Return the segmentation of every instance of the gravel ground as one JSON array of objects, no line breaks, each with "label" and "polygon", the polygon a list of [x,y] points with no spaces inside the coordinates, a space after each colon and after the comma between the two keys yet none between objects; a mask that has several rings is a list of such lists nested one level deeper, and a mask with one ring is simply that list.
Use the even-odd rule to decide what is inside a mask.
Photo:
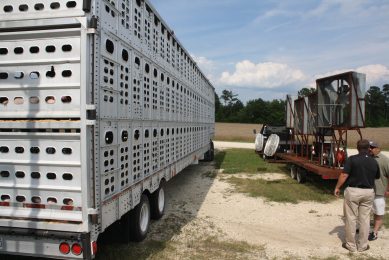
[{"label": "gravel ground", "polygon": [[[388,255],[389,230],[381,230],[379,239],[370,243],[371,249],[363,253],[358,253],[353,256],[340,246],[344,238],[344,227],[342,205],[341,199],[325,204],[313,202],[306,202],[295,204],[267,202],[260,198],[253,198],[233,191],[233,187],[225,181],[226,175],[218,174],[216,178],[205,177],[206,173],[214,169],[214,165],[210,163],[202,163],[197,166],[191,166],[170,181],[167,186],[167,193],[168,205],[165,217],[160,221],[153,223],[152,230],[162,230],[166,221],[172,218],[179,219],[179,232],[172,234],[171,240],[184,242],[189,241],[195,237],[214,236],[221,240],[238,241],[245,241],[251,245],[264,247],[265,252],[259,257],[252,256],[252,259],[271,259],[275,258],[302,259],[322,259],[328,257],[335,257],[339,259],[364,259],[368,258],[387,259]],[[254,144],[243,144],[220,142],[215,142],[215,148],[251,148]],[[284,178],[268,172],[265,178]],[[244,178],[250,176],[243,173],[238,176]],[[182,253],[183,258],[190,258],[189,256]]]}]

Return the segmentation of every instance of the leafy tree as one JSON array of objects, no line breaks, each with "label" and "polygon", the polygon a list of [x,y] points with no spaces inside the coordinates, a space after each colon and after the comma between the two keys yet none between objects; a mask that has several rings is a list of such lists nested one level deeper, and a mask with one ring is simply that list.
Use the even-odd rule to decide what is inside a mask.
[{"label": "leafy tree", "polygon": [[314,88],[309,88],[306,87],[302,88],[302,89],[298,91],[298,96],[300,97],[304,96],[308,96],[308,95],[316,92],[316,89]]},{"label": "leafy tree", "polygon": [[385,122],[387,126],[389,123],[389,84],[385,84],[384,86],[383,84],[382,91],[384,96],[385,102]]},{"label": "leafy tree", "polygon": [[367,126],[369,126],[376,127],[385,125],[385,98],[384,94],[379,87],[375,86],[371,86],[368,91],[367,90],[365,101],[366,99],[366,120]]}]

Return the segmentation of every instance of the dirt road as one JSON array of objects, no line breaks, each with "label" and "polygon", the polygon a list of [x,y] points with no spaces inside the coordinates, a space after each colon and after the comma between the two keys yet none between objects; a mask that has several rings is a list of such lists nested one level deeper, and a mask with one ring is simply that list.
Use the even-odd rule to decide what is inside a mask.
[{"label": "dirt road", "polygon": [[[286,204],[267,202],[260,198],[254,198],[234,192],[232,187],[225,181],[226,175],[220,174],[215,178],[206,177],[214,168],[213,163],[202,163],[197,166],[192,166],[185,170],[168,183],[167,188],[168,205],[165,217],[160,221],[153,223],[151,237],[161,236],[161,230],[172,224],[175,228],[175,232],[168,234],[168,238],[186,245],[195,239],[199,239],[209,236],[222,240],[237,241],[245,241],[255,248],[263,248],[262,255],[254,254],[246,258],[257,259],[262,258],[269,259],[275,258],[320,259],[328,257],[336,257],[340,259],[350,259],[348,252],[341,247],[344,236],[344,224],[342,218],[342,199],[328,204],[322,204],[314,202],[307,202],[296,204]],[[370,243],[371,249],[363,253],[359,253],[357,257],[369,257],[384,259],[388,256],[389,231],[385,230],[380,233],[380,238],[376,241]],[[192,252],[184,245],[176,254],[177,259],[183,258],[187,260]],[[226,146],[215,142],[215,147],[220,148]],[[240,175],[243,179],[245,174]]]}]

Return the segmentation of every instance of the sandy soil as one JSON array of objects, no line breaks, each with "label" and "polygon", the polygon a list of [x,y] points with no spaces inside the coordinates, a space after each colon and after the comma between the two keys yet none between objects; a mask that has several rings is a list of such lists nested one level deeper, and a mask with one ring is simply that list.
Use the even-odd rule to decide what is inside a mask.
[{"label": "sandy soil", "polygon": [[[171,239],[178,241],[189,241],[195,237],[199,237],[212,235],[224,240],[245,241],[252,245],[265,246],[265,254],[258,258],[294,258],[303,259],[332,257],[336,256],[340,259],[348,259],[352,256],[340,246],[344,238],[344,223],[342,217],[342,200],[340,199],[328,204],[323,204],[312,202],[307,202],[296,204],[286,204],[267,202],[260,198],[254,198],[235,192],[229,183],[225,181],[226,175],[219,173],[216,178],[205,177],[205,173],[212,171],[215,166],[211,163],[203,163],[199,165],[189,167],[167,184],[167,194],[168,204],[166,214],[162,220],[154,223],[151,230],[160,230],[156,226],[164,227],[164,221],[173,218],[180,231],[172,235]],[[372,257],[385,259],[388,255],[389,230],[382,230],[378,240],[370,243],[371,249],[363,253],[356,253],[358,257]],[[267,173],[264,178],[283,178],[283,176]],[[245,174],[241,174],[238,176],[242,178],[251,177]],[[217,142],[215,148],[219,148]]]}]

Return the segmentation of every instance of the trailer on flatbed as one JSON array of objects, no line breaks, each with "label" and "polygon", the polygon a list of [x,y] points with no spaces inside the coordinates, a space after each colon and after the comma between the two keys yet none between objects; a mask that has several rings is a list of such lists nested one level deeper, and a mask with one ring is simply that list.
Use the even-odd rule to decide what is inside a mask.
[{"label": "trailer on flatbed", "polygon": [[347,141],[348,131],[356,131],[362,139],[362,135],[360,129],[365,127],[365,75],[357,72],[347,72],[316,80],[316,91],[306,96],[296,98],[288,95],[286,102],[286,128],[290,131],[289,149],[280,149],[278,139],[271,135],[264,144],[260,140],[265,141],[265,138],[257,135],[256,140],[261,146],[255,145],[261,149],[256,149],[258,153],[262,152],[268,157],[273,158],[273,162],[280,158],[280,162],[288,163],[291,171],[291,177],[295,178],[299,183],[304,182],[307,174],[315,174],[320,176],[324,179],[337,179],[341,172],[345,161],[348,155],[347,150],[348,145]]}]

